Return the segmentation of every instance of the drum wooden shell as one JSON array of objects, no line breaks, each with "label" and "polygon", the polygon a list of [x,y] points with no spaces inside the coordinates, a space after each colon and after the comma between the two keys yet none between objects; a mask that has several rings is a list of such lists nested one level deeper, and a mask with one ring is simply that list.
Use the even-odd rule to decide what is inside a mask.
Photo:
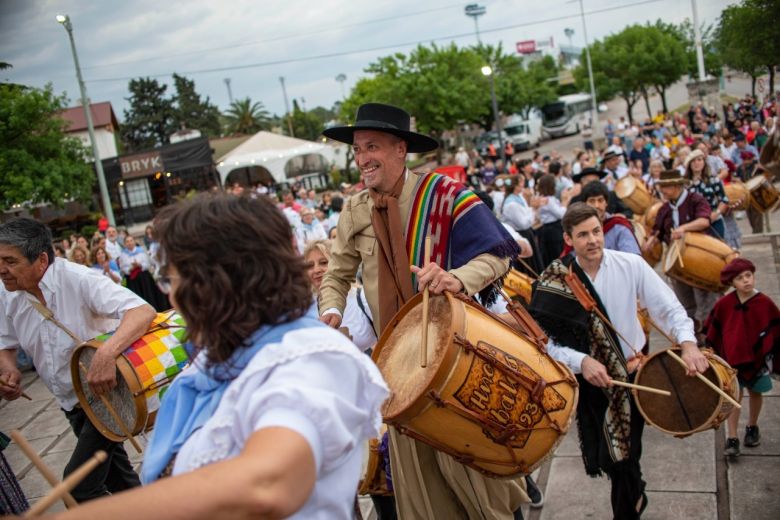
[{"label": "drum wooden shell", "polygon": [[512,299],[518,299],[525,303],[525,305],[529,305],[531,300],[533,279],[529,276],[521,272],[511,268],[504,281],[504,289]]},{"label": "drum wooden shell", "polygon": [[[683,367],[663,351],[652,354],[646,359],[640,368],[635,379],[636,384],[649,386],[672,392],[669,397],[632,389],[633,396],[640,412],[649,424],[665,432],[681,438],[695,433],[717,428],[728,416],[733,409],[733,405],[695,377],[687,376]],[[737,401],[739,389],[735,370],[719,357],[705,348],[704,353],[711,366],[703,375]],[[676,348],[676,353],[680,355],[680,350]]]},{"label": "drum wooden shell", "polygon": [[776,210],[780,205],[778,202],[780,199],[780,194],[771,182],[764,175],[760,174],[748,180],[746,186],[750,193],[750,202],[752,207],[757,211],[763,213]]},{"label": "drum wooden shell", "polygon": [[642,256],[651,267],[655,267],[661,260],[663,256],[663,244],[660,240],[655,243],[650,251],[644,251],[644,245],[647,240],[646,228],[639,222],[635,220],[632,220],[632,225],[636,239],[639,245]]},{"label": "drum wooden shell", "polygon": [[641,179],[637,179],[629,174],[617,181],[614,189],[615,193],[622,201],[627,206],[636,214],[644,214],[653,204],[655,199],[647,189]]},{"label": "drum wooden shell", "polygon": [[[116,360],[117,372],[117,386],[105,395],[134,436],[152,429],[161,397],[175,376],[181,371],[188,361],[182,345],[185,332],[183,319],[174,311],[158,314],[146,334],[127,348]],[[121,443],[127,438],[99,397],[93,394],[86,380],[86,372],[80,368],[81,363],[88,370],[96,351],[113,332],[86,342],[75,349],[71,358],[71,374],[75,393],[90,422],[108,439]]]},{"label": "drum wooden shell", "polygon": [[642,223],[643,223],[648,234],[651,234],[653,229],[658,212],[663,205],[662,201],[655,201],[645,213],[643,216]]},{"label": "drum wooden shell", "polygon": [[530,473],[549,456],[564,436],[575,413],[578,394],[576,379],[568,369],[537,348],[530,340],[475,304],[447,294],[430,298],[427,368],[420,368],[420,349],[422,314],[422,295],[418,294],[399,311],[379,340],[373,356],[392,392],[383,408],[384,421],[401,432],[452,456],[458,461],[491,477],[510,477]]},{"label": "drum wooden shell", "polygon": [[702,233],[687,232],[682,239],[672,242],[667,250],[663,266],[664,273],[668,276],[698,288],[713,292],[722,292],[727,288],[720,283],[720,273],[724,266],[740,255],[723,241]]},{"label": "drum wooden shell", "polygon": [[735,210],[746,210],[750,203],[750,192],[746,185],[739,181],[733,181],[723,187],[729,200],[730,207]]}]

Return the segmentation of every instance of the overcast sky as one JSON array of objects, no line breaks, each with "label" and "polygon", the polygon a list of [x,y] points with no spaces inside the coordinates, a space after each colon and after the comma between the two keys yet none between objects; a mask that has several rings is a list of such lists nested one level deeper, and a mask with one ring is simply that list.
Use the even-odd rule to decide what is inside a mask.
[{"label": "overcast sky", "polygon": [[[476,40],[473,20],[463,15],[467,1],[374,0],[370,2],[339,0],[166,0],[133,0],[121,2],[76,0],[0,0],[0,60],[14,65],[12,69],[0,72],[1,79],[39,87],[51,82],[58,93],[65,91],[75,106],[79,93],[66,31],[55,20],[56,13],[68,14],[72,21],[80,62],[91,101],[110,101],[121,121],[126,104],[128,79],[152,75],[172,89],[173,71],[195,79],[197,91],[224,110],[229,103],[225,77],[230,79],[234,99],[247,97],[264,103],[270,112],[280,114],[285,110],[279,78],[284,76],[289,98],[305,99],[305,107],[330,106],[341,97],[341,88],[335,77],[341,73],[346,74],[345,93],[363,76],[365,67],[378,57],[397,52],[407,53],[418,43],[473,45]],[[483,43],[502,43],[505,49],[513,52],[517,41],[554,39],[555,44],[569,44],[563,29],[574,28],[572,42],[576,47],[585,44],[577,0],[481,0],[488,12],[478,20]],[[661,19],[676,23],[693,16],[690,0],[584,0],[589,39],[600,39],[631,24]],[[700,21],[715,24],[721,10],[734,0],[697,0]]]}]

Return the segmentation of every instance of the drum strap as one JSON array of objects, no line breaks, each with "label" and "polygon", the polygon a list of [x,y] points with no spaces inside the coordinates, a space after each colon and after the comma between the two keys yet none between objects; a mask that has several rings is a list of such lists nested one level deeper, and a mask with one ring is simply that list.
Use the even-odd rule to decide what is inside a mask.
[{"label": "drum strap", "polygon": [[373,321],[371,317],[368,313],[366,309],[362,300],[362,288],[358,287],[357,290],[356,298],[359,308],[368,321],[372,329],[375,330]]},{"label": "drum strap", "polygon": [[52,311],[45,305],[38,300],[34,298],[32,299],[28,299],[29,303],[44,317],[44,319],[51,322],[66,333],[75,341],[77,345],[84,343],[84,341],[62,323],[56,319]]}]

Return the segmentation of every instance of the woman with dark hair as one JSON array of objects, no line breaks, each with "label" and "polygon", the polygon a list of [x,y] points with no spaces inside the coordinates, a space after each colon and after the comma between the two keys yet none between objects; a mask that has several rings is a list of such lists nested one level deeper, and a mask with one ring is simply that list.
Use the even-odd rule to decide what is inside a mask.
[{"label": "woman with dark hair", "polygon": [[[542,259],[532,226],[536,217],[534,209],[530,207],[523,194],[525,183],[522,175],[508,177],[504,182],[505,197],[498,211],[499,219],[511,227],[532,246],[533,254],[526,261],[536,274],[543,269]],[[523,266],[520,270],[533,275]],[[532,163],[528,162],[522,166],[526,168]]]},{"label": "woman with dark hair", "polygon": [[109,278],[116,283],[121,283],[121,271],[116,263],[110,256],[104,247],[98,246],[92,249],[90,257],[90,261],[93,270]]},{"label": "woman with dark hair", "polygon": [[164,276],[171,280],[171,301],[186,321],[193,361],[175,380],[163,398],[142,468],[142,481],[149,485],[63,513],[62,518],[163,519],[263,518],[352,519],[365,442],[377,434],[381,423],[380,406],[389,393],[378,369],[345,336],[321,323],[314,308],[304,260],[293,250],[290,226],[282,213],[264,198],[203,195],[161,210],[155,226],[160,242]]},{"label": "woman with dark hair", "polygon": [[555,197],[556,179],[553,174],[545,174],[538,180],[537,187],[538,195],[541,197],[537,211],[539,220],[542,225],[537,231],[538,241],[543,263],[545,267],[561,255],[564,247],[563,232],[561,220],[566,211],[566,207],[571,191],[566,191],[562,196],[564,200],[560,201]]},{"label": "woman with dark hair", "polygon": [[723,183],[717,175],[713,175],[707,162],[705,154],[697,148],[687,155],[685,162],[685,172],[684,177],[690,181],[689,190],[701,194],[706,200],[712,209],[710,220],[711,229],[717,237],[726,241],[726,230],[723,215],[730,211],[729,200],[725,192]]}]

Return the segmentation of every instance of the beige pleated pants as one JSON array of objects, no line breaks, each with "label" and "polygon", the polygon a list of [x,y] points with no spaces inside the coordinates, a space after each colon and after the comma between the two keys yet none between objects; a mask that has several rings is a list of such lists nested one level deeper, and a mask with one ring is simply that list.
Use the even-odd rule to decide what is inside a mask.
[{"label": "beige pleated pants", "polygon": [[513,520],[513,514],[522,504],[530,501],[525,491],[525,478],[505,480],[490,478],[457,462],[451,457],[425,444],[401,434],[393,427],[389,427],[389,447],[392,477],[399,520]]}]

